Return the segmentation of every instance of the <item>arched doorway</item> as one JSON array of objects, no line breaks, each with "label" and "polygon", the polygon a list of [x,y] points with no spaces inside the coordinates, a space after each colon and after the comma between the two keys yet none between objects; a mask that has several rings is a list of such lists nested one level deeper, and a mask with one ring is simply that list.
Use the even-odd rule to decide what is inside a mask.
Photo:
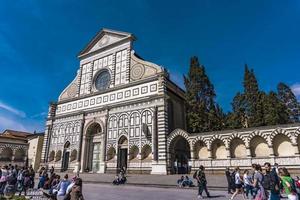
[{"label": "arched doorway", "polygon": [[123,168],[127,169],[127,165],[128,149],[128,141],[127,137],[123,135],[124,136],[121,136],[118,142],[118,152],[117,169],[119,170]]},{"label": "arched doorway", "polygon": [[171,159],[173,169],[173,173],[184,174],[188,173],[189,172],[189,168],[188,161],[190,160],[191,156],[190,150],[190,146],[188,142],[185,138],[181,136],[178,136],[174,138],[170,145],[170,149]]},{"label": "arched doorway", "polygon": [[100,168],[101,150],[101,137],[102,129],[99,123],[93,123],[87,128],[86,135],[86,146],[85,144],[86,160],[85,171],[87,171],[98,172]]},{"label": "arched doorway", "polygon": [[62,166],[61,171],[66,171],[68,169],[69,165],[70,149],[70,143],[71,142],[67,141],[64,146],[63,157],[62,162]]}]

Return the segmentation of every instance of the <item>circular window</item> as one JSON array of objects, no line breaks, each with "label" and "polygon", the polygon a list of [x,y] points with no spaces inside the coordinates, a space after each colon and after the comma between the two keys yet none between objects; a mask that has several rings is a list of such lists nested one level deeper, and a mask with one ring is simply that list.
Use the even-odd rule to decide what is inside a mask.
[{"label": "circular window", "polygon": [[95,85],[96,89],[100,91],[100,90],[104,90],[108,88],[110,84],[110,78],[111,80],[110,73],[107,71],[109,70],[104,70],[100,72],[97,76],[95,80]]}]

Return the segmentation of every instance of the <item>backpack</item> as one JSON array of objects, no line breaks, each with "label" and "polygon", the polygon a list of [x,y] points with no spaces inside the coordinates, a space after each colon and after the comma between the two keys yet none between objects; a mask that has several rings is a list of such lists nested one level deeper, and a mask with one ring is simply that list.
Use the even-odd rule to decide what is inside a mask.
[{"label": "backpack", "polygon": [[271,173],[267,173],[267,174],[263,176],[263,180],[262,185],[264,188],[264,189],[269,190],[271,189],[271,181],[272,183],[271,177]]}]

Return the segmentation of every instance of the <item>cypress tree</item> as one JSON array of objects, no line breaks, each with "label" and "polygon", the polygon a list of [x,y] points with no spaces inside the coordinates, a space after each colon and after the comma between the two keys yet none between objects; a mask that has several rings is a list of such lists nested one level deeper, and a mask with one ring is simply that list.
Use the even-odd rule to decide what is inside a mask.
[{"label": "cypress tree", "polygon": [[222,125],[221,120],[222,116],[222,112],[216,104],[214,100],[216,95],[215,94],[214,88],[205,72],[205,67],[200,64],[197,57],[192,57],[190,63],[190,67],[187,76],[184,76],[184,82],[186,90],[186,98],[187,126],[189,132],[201,132],[215,130],[220,130]]},{"label": "cypress tree", "polygon": [[299,122],[300,120],[300,106],[298,101],[297,103],[297,99],[296,97],[290,88],[290,87],[285,84],[281,82],[281,83],[278,84],[277,89],[278,93],[278,97],[283,104],[287,107],[287,111],[289,116],[289,121],[293,123],[295,122]]},{"label": "cypress tree", "polygon": [[286,106],[282,103],[275,92],[271,91],[268,95],[264,95],[263,100],[264,98],[264,120],[266,125],[286,124],[289,120],[289,118]]},{"label": "cypress tree", "polygon": [[247,65],[245,65],[244,82],[243,81],[244,88],[245,108],[245,117],[247,118],[249,127],[254,127],[264,125],[263,112],[263,103],[262,98],[263,94],[259,91],[259,88],[257,80],[254,73],[253,69],[249,70]]}]

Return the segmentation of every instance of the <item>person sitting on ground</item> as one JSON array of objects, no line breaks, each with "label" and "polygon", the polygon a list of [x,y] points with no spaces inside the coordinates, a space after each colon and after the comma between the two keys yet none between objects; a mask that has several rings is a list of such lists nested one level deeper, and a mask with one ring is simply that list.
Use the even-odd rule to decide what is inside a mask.
[{"label": "person sitting on ground", "polygon": [[115,185],[119,185],[119,177],[120,176],[116,175],[114,180],[113,181],[114,186]]},{"label": "person sitting on ground", "polygon": [[183,185],[184,180],[184,176],[181,176],[181,178],[177,180],[177,185],[180,187],[184,186]]},{"label": "person sitting on ground", "polygon": [[50,195],[56,196],[56,195],[58,191],[58,186],[60,182],[60,176],[58,175],[54,176],[56,177],[53,182],[52,182],[50,191],[49,192]]},{"label": "person sitting on ground", "polygon": [[193,185],[193,181],[187,176],[186,175],[183,181],[182,186],[184,187],[188,186],[186,187],[192,187]]},{"label": "person sitting on ground", "polygon": [[[48,178],[48,174],[42,174],[39,178],[38,189],[43,188],[45,183]],[[31,180],[31,177],[29,174],[30,178]]]},{"label": "person sitting on ground", "polygon": [[84,200],[82,192],[82,179],[80,178],[76,178],[74,185],[71,190],[70,195],[70,200]]},{"label": "person sitting on ground", "polygon": [[66,193],[70,193],[72,188],[75,184],[77,178],[75,175],[72,179],[72,180],[67,189]]},{"label": "person sitting on ground", "polygon": [[125,184],[127,180],[126,175],[125,177],[125,173],[120,172],[119,177],[119,184]]},{"label": "person sitting on ground", "polygon": [[65,196],[67,188],[70,183],[70,181],[68,179],[68,175],[67,173],[64,177],[64,179],[59,183],[58,188],[57,196]]}]

